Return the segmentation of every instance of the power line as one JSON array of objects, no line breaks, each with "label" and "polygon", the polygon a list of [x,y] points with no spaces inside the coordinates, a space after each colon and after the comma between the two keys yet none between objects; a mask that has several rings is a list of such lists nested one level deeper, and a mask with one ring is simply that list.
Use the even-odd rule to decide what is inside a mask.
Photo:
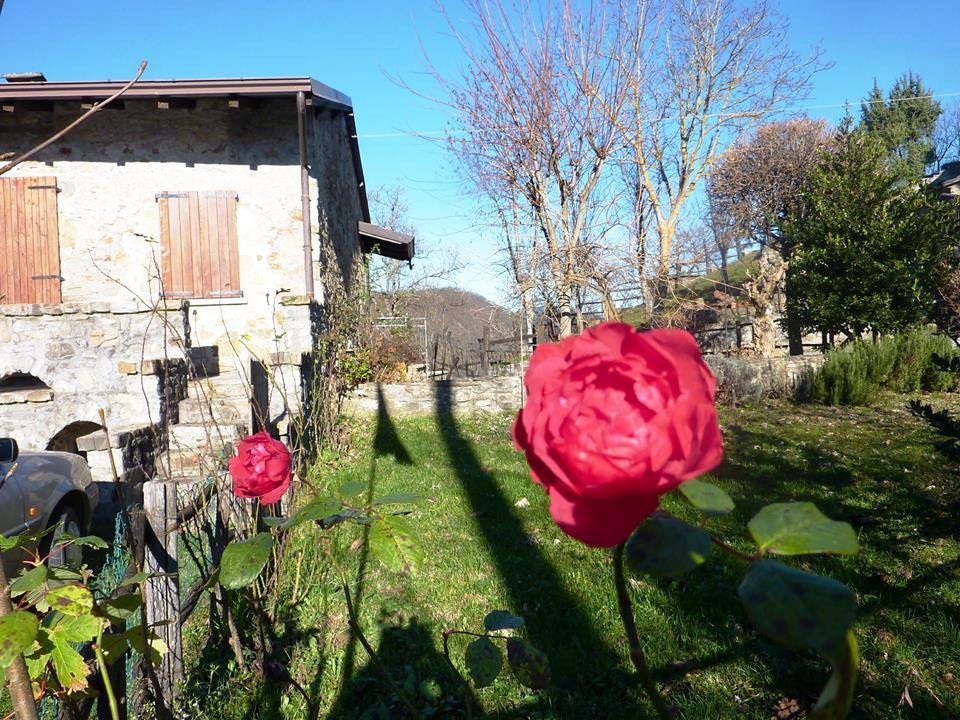
[{"label": "power line", "polygon": [[[423,131],[389,132],[377,133],[364,133],[356,135],[360,139],[379,139],[409,137],[429,137],[444,136],[450,134],[459,134],[464,131],[426,130]],[[931,93],[923,95],[899,98],[868,100],[861,101],[860,105],[868,105],[907,102],[926,99],[932,99],[960,97],[960,90],[942,93]],[[849,100],[841,103],[835,103],[790,107],[777,111],[782,113],[799,112],[814,110],[844,108],[852,104]],[[708,118],[721,118],[727,116],[741,115],[744,113],[717,113],[707,115]],[[680,118],[663,118],[659,122],[676,121]]]}]

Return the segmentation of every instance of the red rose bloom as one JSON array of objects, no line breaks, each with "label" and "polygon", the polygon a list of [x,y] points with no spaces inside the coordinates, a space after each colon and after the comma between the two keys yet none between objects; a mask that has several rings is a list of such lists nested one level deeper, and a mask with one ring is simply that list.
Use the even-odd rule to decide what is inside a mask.
[{"label": "red rose bloom", "polygon": [[283,443],[273,439],[267,432],[263,431],[242,439],[239,443],[237,454],[229,461],[229,470],[234,482],[234,495],[243,498],[257,498],[264,504],[272,504],[279,501],[291,483],[291,454]]},{"label": "red rose bloom", "polygon": [[713,469],[722,459],[722,442],[714,406],[716,380],[701,356],[696,340],[686,331],[665,328],[639,333],[630,324],[604,323],[555,344],[539,345],[533,354],[524,380],[528,395],[513,428],[514,443],[524,452],[534,481],[544,486],[549,494],[551,515],[565,533],[591,546],[608,547],[622,543],[639,523],[658,507],[659,497],[685,481]]}]

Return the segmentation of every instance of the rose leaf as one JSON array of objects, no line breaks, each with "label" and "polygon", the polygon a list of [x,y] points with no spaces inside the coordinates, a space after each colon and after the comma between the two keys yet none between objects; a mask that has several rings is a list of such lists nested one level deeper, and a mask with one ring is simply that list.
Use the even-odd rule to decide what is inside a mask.
[{"label": "rose leaf", "polygon": [[503,664],[502,652],[488,637],[481,637],[468,644],[465,651],[465,660],[468,671],[476,687],[481,688],[491,685],[502,670]]},{"label": "rose leaf", "polygon": [[626,543],[626,561],[634,573],[644,573],[660,577],[673,577],[683,574],[704,562],[711,552],[711,540],[707,532],[674,518],[662,517],[650,517],[638,526]]},{"label": "rose leaf", "polygon": [[720,516],[731,512],[735,506],[731,497],[723,490],[717,486],[703,481],[694,479],[681,484],[678,489],[688,502],[701,512],[708,516]]},{"label": "rose leaf", "polygon": [[843,648],[846,637],[855,619],[856,597],[850,589],[838,581],[784,565],[772,560],[762,560],[752,564],[738,590],[738,594],[751,621],[765,635],[777,643],[795,650],[811,649],[832,661]]},{"label": "rose leaf", "polygon": [[790,503],[775,503],[762,508],[748,524],[748,529],[761,550],[780,555],[794,555],[820,553],[843,554],[855,554],[860,550],[856,534],[849,523],[834,521],[823,515],[813,503],[805,502]]},{"label": "rose leaf", "polygon": [[531,689],[540,690],[548,688],[550,680],[550,671],[548,658],[544,653],[523,639],[517,638],[510,638],[507,642],[507,652],[508,662],[518,682]]},{"label": "rose leaf", "polygon": [[219,577],[221,585],[228,589],[238,589],[250,585],[260,574],[270,557],[273,547],[273,537],[268,533],[261,533],[249,539],[228,544],[223,553],[219,570]]}]

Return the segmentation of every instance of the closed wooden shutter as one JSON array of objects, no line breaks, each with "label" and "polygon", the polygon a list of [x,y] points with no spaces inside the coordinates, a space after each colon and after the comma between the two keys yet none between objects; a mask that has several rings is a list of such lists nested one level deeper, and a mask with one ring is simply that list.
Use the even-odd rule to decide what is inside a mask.
[{"label": "closed wooden shutter", "polygon": [[13,178],[0,178],[0,304],[61,303],[61,288],[56,177],[17,177]]},{"label": "closed wooden shutter", "polygon": [[223,191],[160,192],[157,197],[160,210],[160,222],[162,253],[163,295],[167,297],[194,298],[213,298],[238,297],[242,295],[239,279],[239,257],[236,220],[237,196],[235,192]]}]

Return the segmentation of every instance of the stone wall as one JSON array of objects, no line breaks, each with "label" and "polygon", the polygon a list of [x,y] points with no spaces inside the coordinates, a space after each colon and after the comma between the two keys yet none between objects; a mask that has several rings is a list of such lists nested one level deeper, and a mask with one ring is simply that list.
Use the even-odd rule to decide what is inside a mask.
[{"label": "stone wall", "polygon": [[184,336],[183,314],[178,310],[158,314],[138,309],[132,304],[125,306],[96,303],[66,303],[53,306],[0,306],[0,379],[17,372],[32,375],[48,386],[47,390],[0,392],[0,436],[14,436],[25,450],[45,449],[52,438],[68,426],[78,423],[100,423],[99,408],[105,408],[109,425],[118,428],[156,422],[161,411],[154,360],[183,357],[183,351],[170,337]]},{"label": "stone wall", "polygon": [[450,412],[454,414],[466,414],[478,412],[516,412],[521,406],[521,378],[505,376],[485,379],[430,381],[396,384],[384,384],[368,383],[357,388],[344,402],[344,411],[348,414],[367,415],[376,413],[378,409],[378,389],[382,394],[388,413],[392,416],[430,415],[439,412]]},{"label": "stone wall", "polygon": [[[439,412],[466,414],[477,412],[516,412],[521,406],[521,378],[516,376],[502,376],[494,378],[385,384],[370,383],[358,386],[345,401],[344,410],[347,414],[370,415],[378,411],[378,396],[381,392],[388,412],[392,416],[430,415]],[[755,401],[762,398],[792,396],[805,372],[822,365],[824,355],[810,355],[762,360],[711,355],[704,356],[718,379],[718,401],[725,403]]]},{"label": "stone wall", "polygon": [[717,379],[717,393],[719,403],[736,404],[742,402],[753,402],[770,397],[791,398],[796,394],[799,385],[806,374],[822,365],[825,357],[822,353],[799,356],[779,357],[767,360],[752,358],[717,355],[706,355],[705,359]]}]

